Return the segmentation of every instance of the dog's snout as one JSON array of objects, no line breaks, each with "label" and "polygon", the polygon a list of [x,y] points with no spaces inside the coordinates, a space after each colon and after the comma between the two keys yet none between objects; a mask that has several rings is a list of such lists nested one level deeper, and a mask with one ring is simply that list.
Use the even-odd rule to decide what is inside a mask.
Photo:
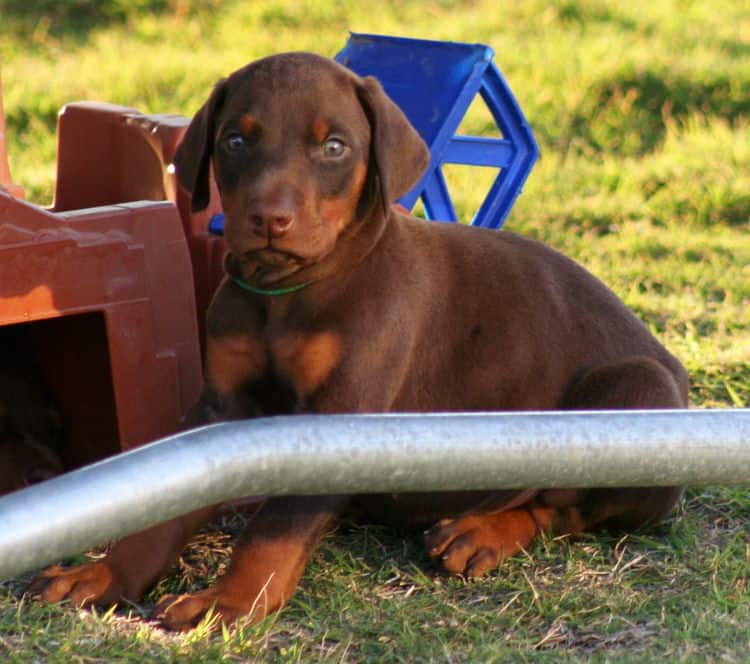
[{"label": "dog's snout", "polygon": [[260,203],[256,204],[251,211],[250,216],[250,225],[253,233],[260,236],[274,238],[279,238],[285,235],[293,225],[295,217],[292,205],[285,201],[273,201],[275,202]]}]

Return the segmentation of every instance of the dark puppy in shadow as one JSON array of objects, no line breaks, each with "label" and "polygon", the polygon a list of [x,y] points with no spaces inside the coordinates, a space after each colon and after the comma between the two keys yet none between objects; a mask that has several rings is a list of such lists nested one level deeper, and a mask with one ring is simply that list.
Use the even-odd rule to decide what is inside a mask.
[{"label": "dark puppy in shadow", "polygon": [[43,386],[41,377],[33,365],[18,365],[0,357],[0,495],[46,480],[62,472],[60,449],[63,437],[59,413]]}]

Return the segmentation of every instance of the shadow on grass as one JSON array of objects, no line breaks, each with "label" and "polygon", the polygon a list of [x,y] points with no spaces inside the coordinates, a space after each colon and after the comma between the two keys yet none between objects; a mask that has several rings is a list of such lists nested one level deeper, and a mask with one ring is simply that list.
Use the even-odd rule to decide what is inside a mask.
[{"label": "shadow on grass", "polygon": [[0,0],[0,14],[8,23],[8,27],[18,35],[47,35],[61,39],[83,40],[95,29],[116,24],[122,24],[142,13],[159,14],[168,12],[182,14],[190,14],[216,4],[215,0],[199,0],[195,1],[179,0],[67,0],[63,2],[56,0],[36,0],[32,2],[25,0]]},{"label": "shadow on grass", "polygon": [[597,153],[607,152],[628,156],[640,156],[652,151],[661,144],[670,122],[679,121],[694,114],[710,117],[720,117],[732,123],[750,113],[750,90],[734,81],[725,73],[709,75],[693,74],[689,76],[658,70],[633,71],[625,70],[594,85],[587,93],[577,111],[571,119],[571,131],[567,134]]}]

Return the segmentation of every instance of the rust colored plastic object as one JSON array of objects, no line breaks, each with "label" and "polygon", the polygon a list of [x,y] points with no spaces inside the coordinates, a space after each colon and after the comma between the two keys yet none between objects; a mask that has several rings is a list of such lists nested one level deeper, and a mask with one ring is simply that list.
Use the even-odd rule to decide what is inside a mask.
[{"label": "rust colored plastic object", "polygon": [[[72,468],[175,432],[187,408],[197,399],[202,381],[198,323],[222,275],[223,241],[205,233],[206,221],[191,213],[189,195],[179,190],[168,166],[190,120],[177,116],[146,116],[123,106],[85,102],[67,105],[58,118],[58,173],[54,206],[48,211],[21,199],[22,189],[11,182],[0,87],[0,343],[39,367],[62,415],[66,439],[63,451],[65,465]],[[201,312],[195,312],[197,290]],[[214,213],[220,203],[214,195]]]},{"label": "rust colored plastic object", "polygon": [[63,415],[67,437],[65,460],[69,467],[161,437],[175,431],[183,414],[199,395],[201,372],[190,259],[178,211],[168,202],[138,202],[59,213],[48,212],[0,191],[0,335],[25,325],[23,337],[42,370]]},{"label": "rust colored plastic object", "polygon": [[200,335],[204,339],[204,316],[208,304],[223,276],[223,257],[226,249],[223,240],[207,232],[208,222],[212,215],[220,211],[219,197],[214,184],[209,208],[199,213],[191,213],[190,195],[177,185],[176,178],[168,167],[190,121],[187,117],[172,115],[145,115],[131,108],[96,102],[77,102],[65,105],[58,119],[58,168],[54,210],[60,211],[139,200],[170,200],[178,206],[192,261],[197,313]]}]

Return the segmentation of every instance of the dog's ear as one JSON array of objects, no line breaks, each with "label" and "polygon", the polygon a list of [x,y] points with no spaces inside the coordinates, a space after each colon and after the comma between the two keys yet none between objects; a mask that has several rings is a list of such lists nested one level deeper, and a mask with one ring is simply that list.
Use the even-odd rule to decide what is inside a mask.
[{"label": "dog's ear", "polygon": [[223,104],[226,93],[225,81],[221,79],[214,88],[209,98],[194,116],[175,154],[173,161],[179,182],[184,188],[192,193],[191,207],[194,212],[206,209],[210,199],[209,174],[214,141],[215,117]]},{"label": "dog's ear", "polygon": [[361,79],[358,88],[358,96],[371,125],[371,139],[370,158],[374,165],[380,187],[380,193],[386,213],[392,203],[405,194],[415,185],[428,165],[430,157],[429,149],[401,110],[386,94],[377,79],[368,76]]}]

